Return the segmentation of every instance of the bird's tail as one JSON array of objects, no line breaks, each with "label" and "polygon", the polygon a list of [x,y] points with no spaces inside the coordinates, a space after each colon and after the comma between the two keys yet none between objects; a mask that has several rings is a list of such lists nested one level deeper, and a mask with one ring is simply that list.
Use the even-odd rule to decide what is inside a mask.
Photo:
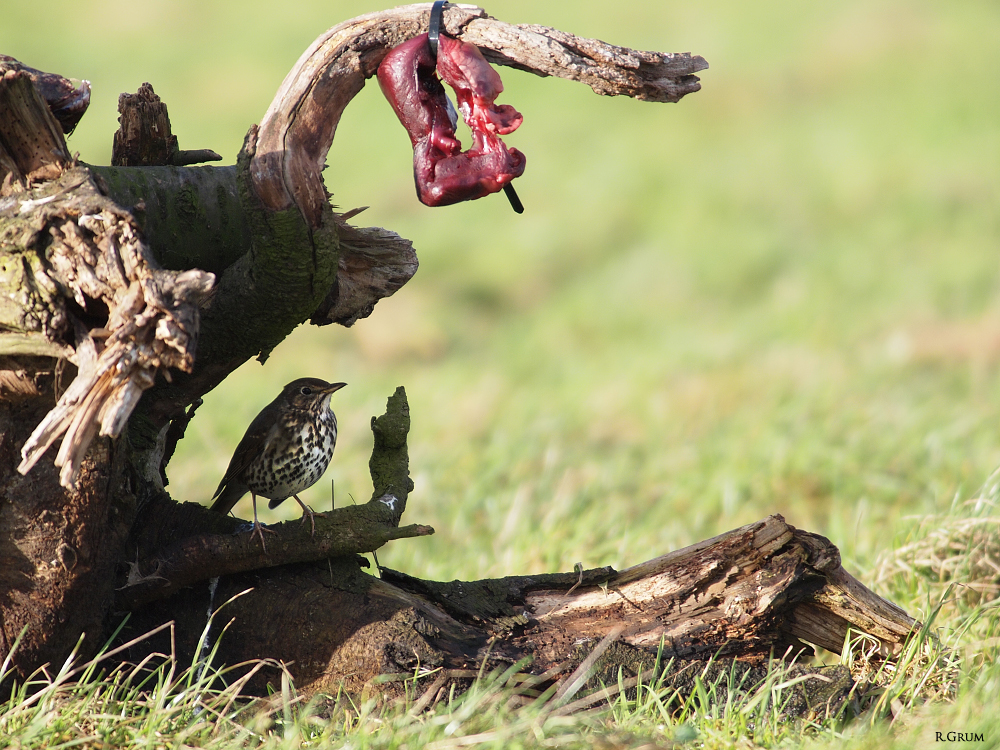
[{"label": "bird's tail", "polygon": [[229,482],[217,490],[217,498],[210,509],[223,514],[229,513],[239,500],[249,491],[248,487],[238,482]]}]

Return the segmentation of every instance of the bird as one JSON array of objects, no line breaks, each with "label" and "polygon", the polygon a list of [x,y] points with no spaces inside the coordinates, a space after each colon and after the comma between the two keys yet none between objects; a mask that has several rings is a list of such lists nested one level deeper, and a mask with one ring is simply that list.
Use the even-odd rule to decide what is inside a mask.
[{"label": "bird", "polygon": [[256,502],[258,495],[269,499],[268,507],[272,509],[291,496],[303,508],[303,521],[308,515],[315,533],[315,514],[297,495],[316,483],[326,471],[334,451],[337,437],[337,418],[329,404],[332,394],[347,385],[343,382],[329,383],[321,379],[308,377],[295,380],[286,385],[278,397],[260,411],[246,430],[213,497],[211,510],[227,514],[249,490],[252,498],[254,514],[253,531],[259,538],[266,554],[263,531],[274,532],[263,528],[258,519]]}]

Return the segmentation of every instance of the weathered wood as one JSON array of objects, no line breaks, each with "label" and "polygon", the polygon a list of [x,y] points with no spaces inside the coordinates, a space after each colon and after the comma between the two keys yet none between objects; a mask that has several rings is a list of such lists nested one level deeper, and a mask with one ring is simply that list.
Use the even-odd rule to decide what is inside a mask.
[{"label": "weathered wood", "polygon": [[0,358],[21,355],[29,355],[47,357],[68,358],[74,355],[72,347],[50,339],[42,333],[28,332],[30,333],[5,333],[0,339]]},{"label": "weathered wood", "polygon": [[270,528],[276,533],[265,552],[246,522],[220,515],[192,502],[178,507],[161,493],[157,507],[146,510],[147,530],[135,536],[137,557],[117,595],[118,609],[133,610],[152,601],[168,597],[181,588],[224,575],[374,551],[392,540],[434,534],[432,527],[417,525],[398,527],[413,483],[409,476],[407,441],[410,419],[405,390],[400,386],[387,401],[385,414],[371,420],[374,441],[370,464],[374,490],[369,503],[342,507],[315,516],[315,531],[301,521],[291,521]]},{"label": "weathered wood", "polygon": [[418,266],[417,256],[410,241],[391,231],[377,227],[356,227],[347,223],[347,219],[356,215],[356,211],[335,215],[341,247],[337,281],[323,302],[312,315],[310,322],[316,325],[335,323],[348,327],[371,314],[377,302],[394,294],[416,273]]},{"label": "weathered wood", "polygon": [[[98,648],[125,540],[135,516],[137,479],[126,470],[127,445],[113,446],[110,437],[121,433],[136,399],[161,371],[190,366],[197,334],[198,305],[211,277],[198,271],[169,272],[158,269],[139,240],[129,216],[100,193],[85,170],[73,166],[56,178],[8,197],[0,206],[0,269],[4,303],[0,304],[0,499],[0,647],[5,659],[19,633],[27,633],[12,661],[22,678],[46,662],[61,663],[85,634],[84,652]],[[61,437],[61,445],[27,477],[15,471],[15,466],[27,471]]]},{"label": "weathered wood", "polygon": [[[321,174],[342,113],[391,48],[427,30],[431,4],[416,4],[362,16],[333,27],[310,46],[286,77],[261,123],[252,169],[254,189],[264,205],[276,211],[296,206],[313,226],[317,224],[327,200]],[[585,83],[602,95],[623,95],[648,101],[673,102],[701,88],[694,73],[709,67],[701,56],[635,51],[540,26],[516,26],[496,20],[475,6],[447,4],[443,13],[442,30],[451,36],[479,46],[488,61],[547,76],[556,76]]]},{"label": "weathered wood", "polygon": [[415,487],[409,475],[409,463],[407,443],[410,421],[409,407],[404,388],[400,385],[387,400],[386,412],[382,415],[371,419],[371,428],[374,439],[373,449],[369,464],[373,485],[372,502],[384,503],[392,513],[392,524],[397,526],[406,506],[408,494]]},{"label": "weathered wood", "polygon": [[[397,290],[416,271],[416,260],[408,243],[390,233],[347,231],[332,213],[321,174],[341,113],[391,47],[424,29],[428,6],[411,6],[342,23],[317,40],[285,80],[260,127],[248,135],[243,156],[250,184],[246,190],[237,190],[242,216],[238,226],[251,228],[252,248],[219,275],[216,294],[203,311],[202,355],[192,375],[163,386],[146,402],[147,442],[152,447],[153,435],[250,356],[264,357],[300,321],[351,323],[370,312],[376,300]],[[700,57],[636,52],[550,30],[558,39],[549,39],[541,27],[514,27],[486,17],[482,10],[451,6],[445,14],[445,30],[459,38],[467,34],[503,64],[584,81],[599,91],[670,102],[700,87],[692,73],[707,66]],[[133,97],[123,97],[122,128],[118,142],[122,160],[125,145],[154,130],[164,135],[153,161],[161,161],[176,150],[164,109],[148,85]],[[355,252],[351,257],[339,257],[341,234],[350,234]],[[341,266],[353,271],[340,285],[336,279]],[[268,317],[248,317],[246,311],[268,309]],[[307,226],[298,226],[289,209],[298,211]],[[305,297],[291,293],[289,287],[311,290]],[[142,148],[133,161],[150,163]],[[147,114],[159,123],[154,129],[143,117]],[[146,205],[141,197],[129,205],[141,208]],[[263,277],[273,283],[263,286],[253,283]],[[291,262],[300,251],[306,263]]]},{"label": "weathered wood", "polygon": [[622,639],[636,647],[655,648],[663,638],[669,652],[678,656],[704,658],[714,654],[748,656],[801,651],[813,643],[839,654],[849,627],[878,637],[887,653],[895,654],[918,624],[904,612],[875,594],[841,568],[839,551],[828,539],[790,527],[779,514],[774,516],[615,574],[601,586],[580,589],[568,598],[562,590],[534,591],[525,597],[524,605],[538,621],[538,633],[551,643],[546,647],[560,653],[568,642],[604,637],[617,623],[626,627]]},{"label": "weathered wood", "polygon": [[34,210],[31,223],[20,223],[18,232],[8,232],[0,242],[0,255],[17,261],[6,265],[26,275],[19,283],[20,293],[41,289],[48,293],[20,306],[20,318],[3,320],[4,327],[18,335],[15,344],[23,342],[23,334],[43,334],[56,344],[74,342],[74,355],[67,357],[77,366],[77,376],[23,447],[19,471],[26,474],[54,441],[63,438],[55,463],[62,468],[61,481],[67,488],[74,481],[88,446],[97,434],[114,437],[120,434],[142,392],[153,384],[156,373],[192,369],[198,330],[198,307],[209,291],[213,275],[198,271],[171,272],[160,269],[140,240],[130,216],[101,195],[86,170],[73,167],[40,188],[23,194],[0,214],[12,220],[28,208]]},{"label": "weathered wood", "polygon": [[[393,540],[431,535],[434,530],[430,526],[414,525],[399,527],[390,524],[391,510],[377,500],[363,505],[346,507],[326,512],[325,517],[317,515],[315,534],[311,533],[308,525],[297,520],[267,527],[278,535],[268,537],[267,551],[262,551],[259,541],[246,522],[230,518],[232,530],[227,534],[194,533],[157,552],[154,557],[136,561],[117,597],[117,607],[122,610],[133,610],[154,601],[168,597],[180,589],[220,576],[374,551]],[[203,529],[206,523],[196,505],[197,522]]]},{"label": "weathered wood", "polygon": [[181,151],[176,137],[172,133],[167,107],[155,93],[152,86],[147,82],[142,84],[136,94],[132,95],[124,93],[120,95],[118,105],[120,126],[113,139],[112,166],[159,166],[164,165],[183,166],[206,161],[218,161],[223,158],[213,151],[206,149],[190,151]]},{"label": "weathered wood", "polygon": [[[83,653],[94,650],[116,602],[136,607],[133,628],[164,616],[178,620],[180,645],[199,640],[207,605],[254,586],[230,608],[238,620],[222,659],[256,653],[295,661],[303,685],[366,684],[378,674],[438,663],[473,669],[498,637],[497,663],[535,653],[524,635],[524,601],[507,597],[490,605],[478,599],[450,612],[425,596],[362,573],[355,555],[327,557],[424,531],[397,528],[409,490],[405,440],[393,436],[408,420],[399,415],[373,425],[389,463],[372,462],[373,500],[357,510],[342,509],[307,542],[303,526],[282,528],[271,568],[234,521],[220,517],[213,526],[163,493],[161,474],[173,420],[190,419],[188,407],[250,357],[266,355],[303,321],[351,323],[410,278],[417,263],[408,242],[386,231],[350,228],[332,209],[320,173],[341,113],[391,47],[426,29],[428,4],[387,11],[340,25],[318,39],[282,85],[260,128],[251,127],[235,169],[197,172],[201,185],[182,168],[124,167],[91,170],[69,162],[58,124],[19,69],[4,74],[32,114],[17,118],[0,145],[0,167],[8,172],[0,198],[1,248],[13,262],[1,264],[0,328],[13,335],[0,364],[0,561],[0,659],[9,656],[13,640],[25,625],[29,632],[13,662],[21,678],[45,662],[60,663],[86,631]],[[583,81],[599,92],[670,102],[700,87],[692,74],[706,66],[701,58],[635,52],[537,27],[514,27],[495,21],[477,9],[452,5],[445,10],[445,31],[481,45],[491,61]],[[157,221],[170,206],[192,226],[205,226],[198,207],[207,200],[220,200],[218,221],[234,221],[225,246],[205,258],[184,256],[170,272],[158,267],[152,253],[189,244]],[[25,445],[21,469],[26,470],[63,434],[55,464],[42,460],[27,477],[14,472],[18,450]],[[178,164],[163,108],[162,134],[171,163]],[[144,125],[123,121],[123,133],[141,137]],[[564,590],[574,597],[585,591],[584,578]],[[202,578],[208,571],[220,574],[218,590]],[[337,522],[359,518],[362,528],[337,527]],[[138,104],[156,104],[151,88]],[[43,157],[33,138],[50,150]]]},{"label": "weathered wood", "polygon": [[[0,116],[0,196],[5,196],[23,189],[22,182],[44,181],[58,176],[72,161],[68,151],[62,129],[34,84],[31,74],[18,66],[12,69],[0,59]],[[14,183],[20,185],[15,191]]]},{"label": "weathered wood", "polygon": [[[240,203],[235,166],[217,167],[207,166],[182,169],[167,167],[148,167],[141,170],[87,165],[109,197],[130,210],[139,223],[155,257],[165,268],[179,270],[196,267],[219,275],[251,249],[252,237]],[[347,223],[364,209],[333,213],[341,246],[336,280],[309,321],[317,325],[336,323],[348,327],[371,314],[378,300],[391,296],[413,276],[419,265],[411,241],[381,227],[359,227]]]},{"label": "weathered wood", "polygon": [[38,70],[25,65],[9,55],[0,54],[0,71],[23,71],[32,81],[35,88],[48,105],[49,109],[59,124],[63,135],[70,135],[89,107],[91,90],[89,81],[72,79]]},{"label": "weathered wood", "polygon": [[[20,382],[29,387],[37,382],[36,394],[4,392],[0,405],[0,653],[11,660],[14,676],[22,680],[43,664],[61,664],[75,647],[88,654],[102,646],[102,629],[107,621],[107,608],[113,597],[116,573],[123,554],[130,554],[126,542],[135,513],[135,494],[124,492],[109,496],[108,487],[123,485],[123,454],[112,451],[110,438],[95,438],[85,458],[76,485],[68,490],[59,484],[59,468],[45,461],[26,477],[15,472],[21,446],[35,426],[55,403],[51,392],[59,376],[51,372],[28,375]],[[24,635],[16,652],[11,654],[11,647],[23,630]]]},{"label": "weathered wood", "polygon": [[[135,544],[142,552],[119,591],[119,607],[134,610],[133,628],[154,629],[167,617],[176,622],[178,640],[193,647],[205,626],[204,610],[242,593],[224,612],[229,627],[218,656],[227,664],[268,657],[288,663],[299,688],[307,693],[340,689],[397,694],[400,681],[384,675],[398,674],[409,682],[417,666],[435,673],[422,684],[431,692],[441,690],[440,678],[461,686],[485,664],[491,670],[527,660],[530,673],[570,690],[617,682],[619,669],[627,680],[651,679],[657,658],[673,660],[671,684],[683,685],[696,661],[721,660],[713,669],[726,669],[732,657],[751,662],[739,673],[748,679],[772,656],[796,658],[818,644],[839,653],[849,628],[877,637],[885,656],[895,655],[919,624],[863,586],[842,568],[838,550],[825,538],[793,528],[777,515],[619,572],[611,568],[465,582],[428,582],[383,567],[380,580],[364,574],[351,553],[373,550],[392,539],[425,533],[423,526],[394,529],[405,506],[405,496],[387,498],[390,489],[410,486],[406,445],[410,414],[401,388],[388,400],[386,414],[371,421],[375,439],[371,464],[374,492],[369,504],[340,509],[318,520],[314,539],[300,521],[281,524],[265,555],[245,524],[227,519],[212,520],[211,534],[191,535],[209,524],[194,517],[208,512],[200,506],[180,506],[191,521],[154,524],[164,539],[182,539],[165,547],[139,538]],[[846,670],[822,673],[814,685],[796,699],[798,708],[839,707],[852,683]],[[286,626],[289,621],[308,623],[310,638],[304,640]],[[570,704],[579,709],[603,699],[596,693]],[[254,681],[253,690],[268,690],[266,670]]]},{"label": "weathered wood", "polygon": [[[444,669],[457,681],[479,669],[506,668],[524,659],[531,663],[525,670],[550,682],[565,681],[599,647],[587,680],[593,689],[601,681],[616,683],[619,668],[627,680],[653,668],[658,654],[681,671],[714,659],[725,671],[734,657],[761,666],[773,657],[792,659],[810,651],[809,642],[841,651],[848,628],[877,637],[885,655],[896,654],[920,625],[861,585],[840,566],[838,550],[829,541],[788,525],[780,516],[773,516],[618,573],[611,569],[451,583],[424,581],[383,568],[380,579],[364,574],[351,557],[224,576],[213,591],[216,605],[244,591],[219,617],[230,626],[220,645],[219,658],[228,663],[268,656],[289,664],[298,688],[306,693],[347,691],[395,695],[401,684],[385,674],[412,681],[417,665],[427,677],[420,684],[429,687]],[[176,621],[179,641],[195,643],[205,624],[207,585],[188,589],[137,614],[132,627],[153,629],[166,616]],[[310,638],[291,637],[286,622],[308,623]],[[837,673],[838,692],[851,686],[848,674]],[[253,687],[264,692],[269,675],[264,671]],[[854,602],[849,609],[840,604],[846,596]]]},{"label": "weathered wood", "polygon": [[142,84],[135,94],[123,93],[119,95],[118,109],[120,126],[113,136],[112,166],[157,166],[170,164],[172,153],[179,151],[177,138],[172,133],[167,109],[148,82]]},{"label": "weathered wood", "polygon": [[[160,368],[190,366],[197,329],[197,305],[209,276],[193,270],[181,274],[159,270],[143,246],[128,214],[100,193],[85,169],[71,164],[60,127],[24,69],[6,71],[0,81],[0,128],[9,171],[0,190],[0,388],[0,652],[22,678],[44,663],[60,663],[79,645],[86,654],[99,647],[122,551],[136,513],[136,478],[127,472],[126,450],[96,433],[119,434],[141,389],[150,384]],[[26,477],[15,471],[20,459],[25,469],[62,435],[62,443],[56,455]],[[23,632],[19,649],[11,655],[12,643]]]}]

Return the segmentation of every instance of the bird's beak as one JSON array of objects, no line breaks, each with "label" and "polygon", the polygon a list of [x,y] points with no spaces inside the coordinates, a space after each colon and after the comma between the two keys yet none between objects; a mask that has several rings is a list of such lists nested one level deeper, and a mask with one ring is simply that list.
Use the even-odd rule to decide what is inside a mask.
[{"label": "bird's beak", "polygon": [[348,384],[342,382],[340,383],[333,383],[323,390],[324,393],[333,393],[341,389]]}]

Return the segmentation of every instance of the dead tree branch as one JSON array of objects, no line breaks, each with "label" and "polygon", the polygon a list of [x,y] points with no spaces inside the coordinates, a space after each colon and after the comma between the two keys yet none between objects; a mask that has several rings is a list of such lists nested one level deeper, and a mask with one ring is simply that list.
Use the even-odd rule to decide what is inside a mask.
[{"label": "dead tree branch", "polygon": [[[51,356],[53,345],[73,348],[64,355],[77,367],[77,376],[22,448],[19,471],[25,475],[56,440],[63,438],[55,463],[61,468],[60,481],[65,488],[73,483],[88,447],[96,435],[119,436],[142,392],[152,385],[157,374],[192,370],[199,323],[198,308],[210,289],[214,276],[195,269],[179,273],[162,270],[142,241],[131,216],[101,194],[85,169],[71,166],[60,127],[25,72],[11,69],[0,80],[0,101],[17,115],[0,123],[0,142],[19,156],[4,180],[6,196],[0,204],[0,219],[6,219],[9,227],[0,241],[4,287],[16,290],[15,302],[0,309],[0,326],[19,335],[13,348],[6,347],[6,337],[0,338],[0,355],[31,353],[30,341],[38,343],[35,353]],[[43,178],[49,181],[28,190],[28,185]]]},{"label": "dead tree branch", "polygon": [[[220,645],[219,658],[228,664],[267,656],[289,663],[298,687],[308,693],[338,690],[401,695],[403,684],[385,676],[405,673],[410,681],[418,664],[427,675],[420,684],[430,686],[438,676],[434,670],[505,669],[526,658],[529,672],[548,683],[568,678],[598,645],[611,637],[588,679],[591,689],[616,682],[619,668],[626,680],[654,667],[658,650],[679,669],[715,658],[724,666],[733,658],[764,666],[772,656],[786,658],[809,652],[811,643],[840,653],[849,629],[877,637],[886,656],[894,655],[921,625],[862,585],[841,568],[838,551],[827,539],[794,528],[776,515],[620,572],[609,569],[464,582],[427,582],[383,568],[381,580],[363,573],[351,557],[231,575],[220,580],[214,601],[221,602],[252,587],[250,591],[226,607],[224,619],[233,621]],[[196,585],[135,614],[134,628],[155,628],[161,618],[176,619],[179,640],[196,643],[204,627],[205,588]],[[312,636],[307,642],[286,630],[287,621],[308,621]],[[253,689],[264,690],[272,674],[257,678]]]},{"label": "dead tree branch", "polygon": [[[347,105],[373,75],[389,50],[428,29],[430,4],[417,4],[362,16],[331,28],[311,45],[286,77],[260,125],[252,167],[254,189],[264,205],[275,211],[297,206],[312,226],[316,226],[327,200],[321,173],[341,116]],[[443,32],[480,47],[488,61],[545,76],[556,76],[585,83],[602,95],[623,95],[648,101],[673,102],[701,88],[695,73],[709,66],[700,56],[635,51],[540,26],[517,26],[496,20],[475,6],[448,4],[443,15]]]},{"label": "dead tree branch", "polygon": [[120,129],[115,133],[112,157],[112,166],[155,166],[167,164],[175,166],[183,166],[208,161],[219,161],[223,157],[208,149],[180,151],[176,136],[173,135],[166,106],[155,93],[150,83],[144,83],[134,95],[124,93],[119,96]]},{"label": "dead tree branch", "polygon": [[[87,632],[83,652],[97,648],[113,601],[150,601],[140,611],[153,619],[202,587],[189,559],[217,567],[226,586],[272,582],[287,595],[298,585],[296,576],[322,572],[314,598],[339,634],[318,644],[319,651],[336,650],[336,664],[299,650],[300,664],[322,665],[329,678],[386,666],[383,640],[367,642],[371,652],[338,649],[370,625],[393,641],[398,616],[417,611],[431,629],[414,629],[392,659],[397,672],[415,648],[431,656],[434,648],[418,641],[421,632],[445,634],[456,664],[467,664],[483,635],[412,593],[360,573],[353,555],[312,562],[295,561],[368,547],[405,534],[397,528],[410,486],[404,471],[372,464],[375,493],[366,508],[378,510],[368,542],[330,530],[273,568],[250,558],[233,523],[207,528],[217,536],[237,532],[233,538],[208,539],[163,491],[161,475],[171,420],[189,418],[188,407],[251,357],[264,358],[303,321],[351,324],[411,277],[418,264],[409,242],[385,230],[352,228],[332,208],[320,174],[343,110],[390,48],[426,30],[429,4],[375,14],[341,24],[317,39],[286,79],[259,127],[250,128],[236,167],[89,167],[72,163],[58,122],[70,128],[88,102],[88,85],[49,79],[8,59],[0,59],[0,179],[0,331],[0,557],[10,563],[0,569],[0,658],[6,658],[18,633],[28,633],[13,659],[18,676],[66,658]],[[637,52],[543,28],[502,24],[475,8],[450,4],[443,15],[447,34],[480,45],[489,60],[525,70],[582,81],[598,92],[673,102],[700,87],[693,74],[707,66],[698,56]],[[243,649],[285,649],[272,635],[306,612],[277,595],[249,618]],[[164,160],[177,164],[175,142],[139,149],[141,164]],[[38,458],[62,436],[55,465]],[[386,447],[405,459],[406,446],[387,435]],[[139,541],[140,554],[130,579],[124,568]],[[188,612],[173,610],[171,618],[205,613],[203,599]],[[153,105],[152,90],[125,105]],[[54,83],[51,95],[38,96],[38,86]],[[144,130],[125,120],[125,136]]]}]

